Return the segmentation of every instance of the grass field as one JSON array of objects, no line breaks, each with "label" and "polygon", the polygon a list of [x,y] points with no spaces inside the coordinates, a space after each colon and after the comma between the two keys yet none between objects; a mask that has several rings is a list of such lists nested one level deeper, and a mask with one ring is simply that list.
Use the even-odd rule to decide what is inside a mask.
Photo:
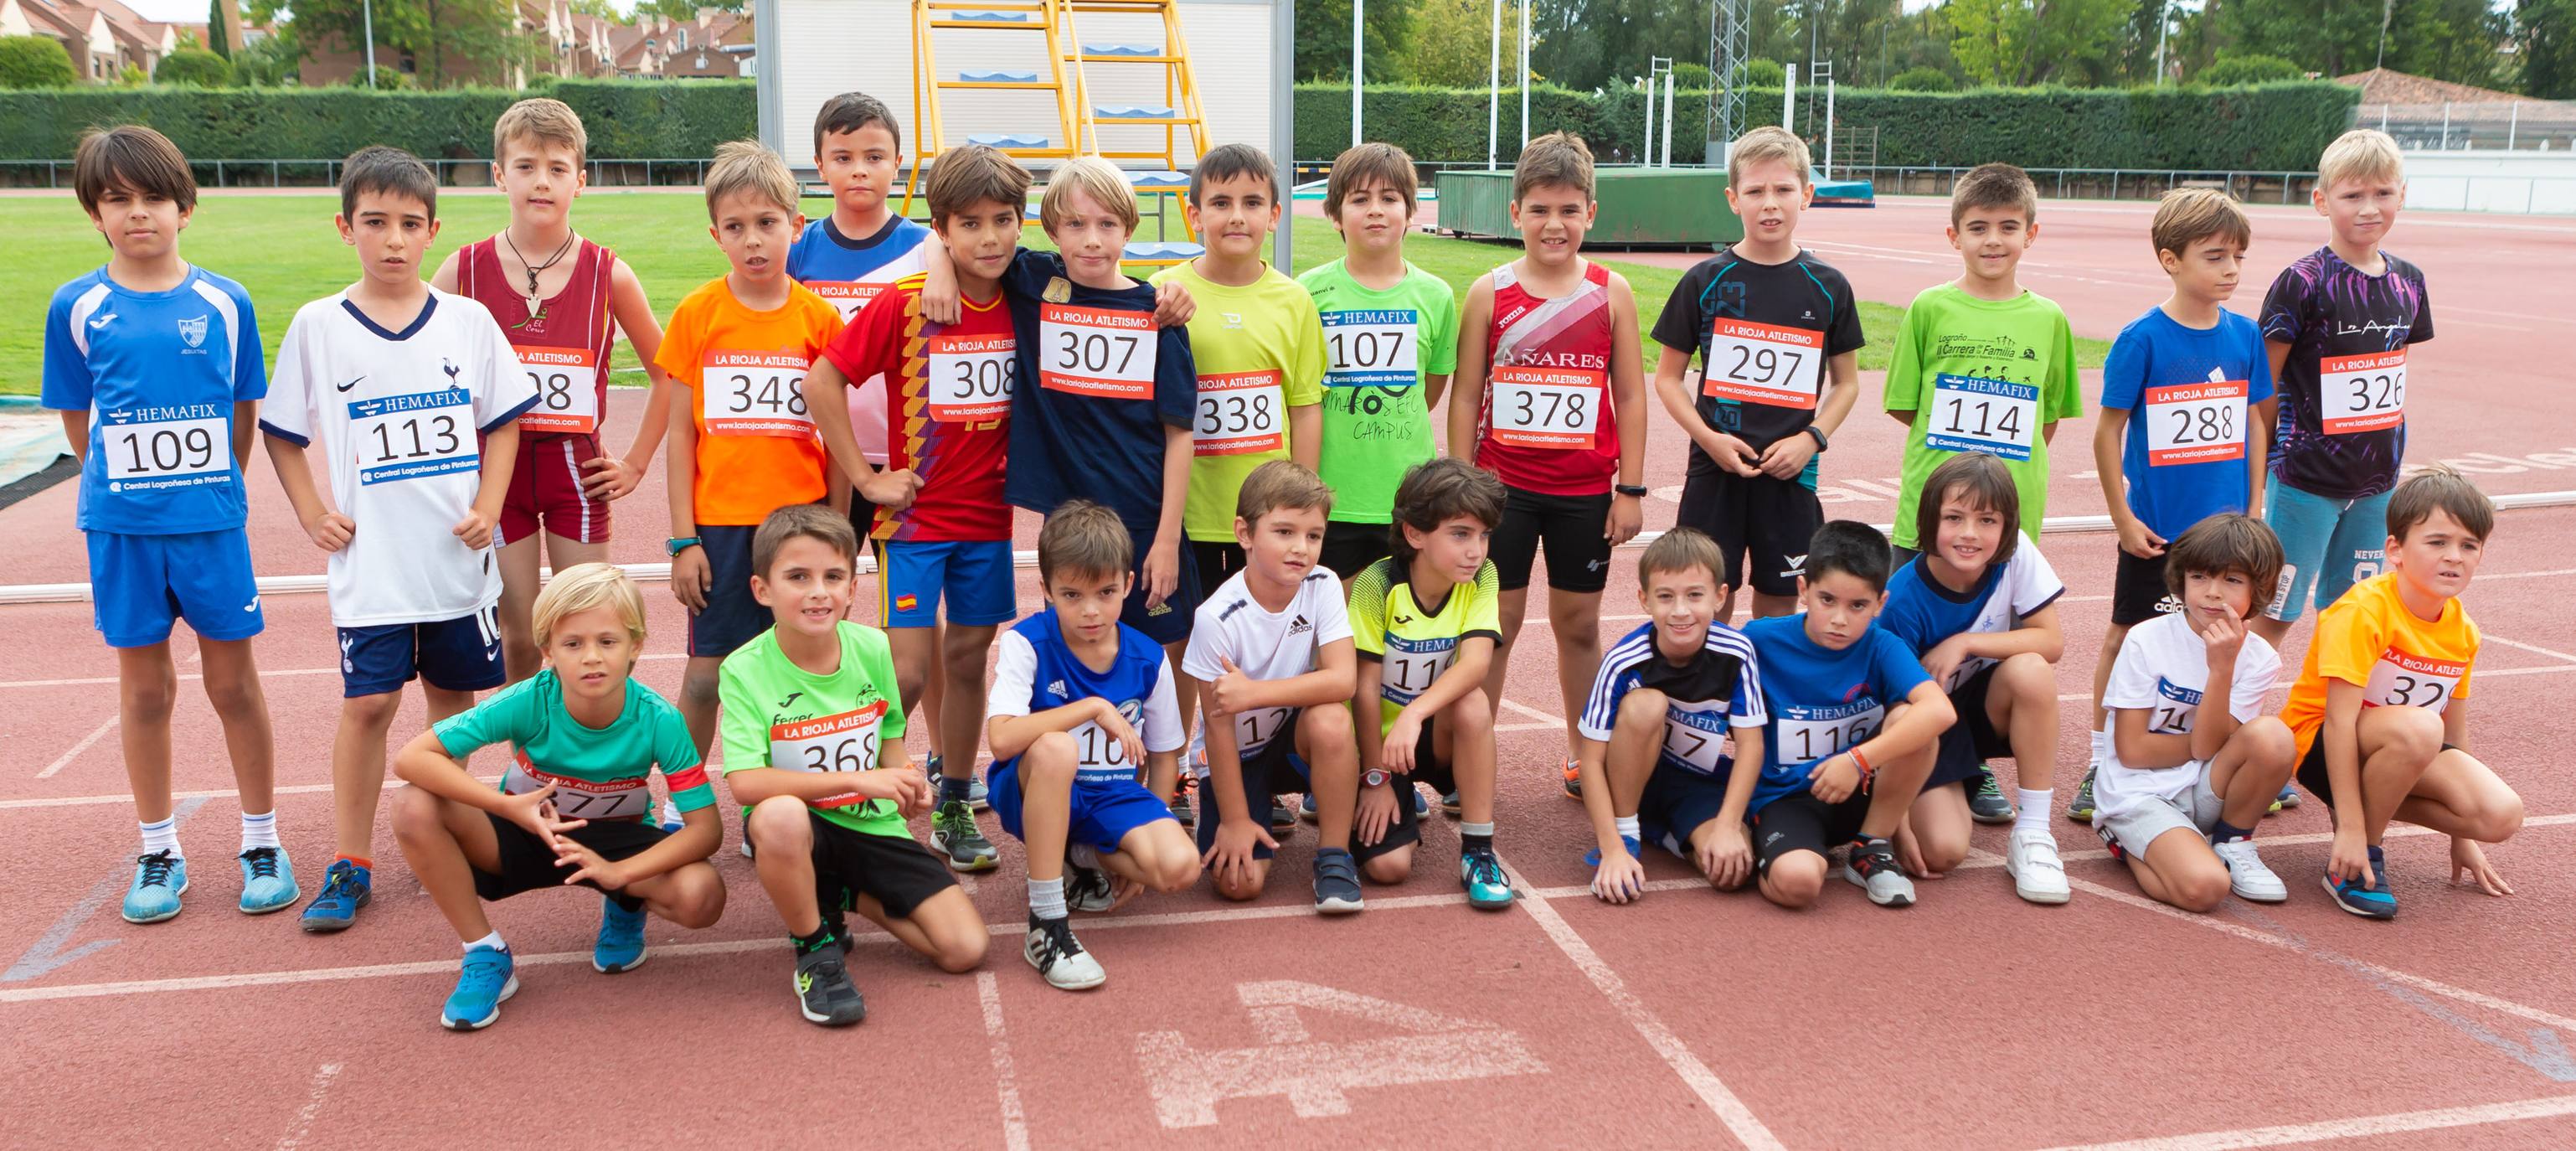
[{"label": "grass field", "polygon": [[[339,242],[332,224],[336,196],[219,197],[203,201],[180,246],[187,259],[244,283],[257,306],[262,336],[272,357],[297,307],[344,287],[356,275],[353,251]],[[105,260],[105,243],[69,195],[58,198],[0,198],[0,232],[17,237],[8,271],[0,274],[0,314],[23,318],[0,327],[0,393],[33,394],[39,389],[43,336],[41,318],[54,289]],[[601,192],[583,198],[576,219],[582,233],[613,248],[635,269],[664,317],[683,294],[726,268],[707,232],[702,199],[687,195]],[[1463,292],[1471,280],[1511,255],[1502,245],[1415,235],[1407,240],[1408,258]],[[463,244],[492,234],[506,222],[507,202],[497,195],[450,196],[441,203],[442,230],[429,267]],[[1681,272],[1607,257],[1602,261],[1630,279],[1641,311],[1640,335],[1649,331]],[[1903,304],[1864,300],[1860,308],[1868,345],[1860,354],[1863,369],[1883,369]],[[1307,219],[1296,230],[1295,270],[1302,271],[1341,256],[1340,236],[1319,221]],[[2078,339],[2079,363],[2099,367],[2108,346],[2101,341]],[[620,343],[616,363],[620,369],[636,368],[632,352]],[[1044,248],[1044,234],[1031,226],[1026,242]],[[808,212],[828,212],[827,201],[808,200]],[[621,382],[642,382],[631,372]]]}]

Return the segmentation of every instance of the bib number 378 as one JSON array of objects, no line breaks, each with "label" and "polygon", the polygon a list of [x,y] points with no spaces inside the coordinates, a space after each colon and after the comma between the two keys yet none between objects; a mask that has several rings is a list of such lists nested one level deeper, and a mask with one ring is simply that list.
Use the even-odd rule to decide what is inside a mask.
[{"label": "bib number 378", "polygon": [[1491,428],[1495,441],[1522,447],[1585,450],[1594,448],[1606,398],[1606,372],[1602,370],[1513,366],[1494,367]]}]

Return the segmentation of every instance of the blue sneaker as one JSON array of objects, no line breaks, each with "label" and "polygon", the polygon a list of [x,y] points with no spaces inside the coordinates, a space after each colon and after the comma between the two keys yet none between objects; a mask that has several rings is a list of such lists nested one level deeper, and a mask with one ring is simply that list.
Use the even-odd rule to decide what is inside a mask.
[{"label": "blue sneaker", "polygon": [[1460,861],[1460,877],[1471,906],[1483,909],[1497,909],[1510,907],[1517,897],[1497,857],[1491,850],[1471,850],[1462,854]]},{"label": "blue sneaker", "polygon": [[[974,811],[984,811],[989,809],[989,788],[981,773],[970,770],[967,804]],[[925,772],[936,788],[944,772],[942,755],[933,754],[925,758]]]},{"label": "blue sneaker", "polygon": [[[500,1003],[514,995],[518,988],[512,954],[504,948],[476,946],[466,952],[457,986],[443,1006],[440,1022],[446,1028],[459,1031],[479,1030],[497,1020]],[[326,899],[330,881],[326,879]]]},{"label": "blue sneaker", "polygon": [[[1642,860],[1641,840],[1637,837],[1622,835],[1621,840],[1629,855]],[[1602,859],[1600,850],[1596,847],[1585,853],[1584,862],[1587,866],[1598,867]]]},{"label": "blue sneaker", "polygon": [[305,932],[330,933],[344,930],[353,924],[357,910],[371,901],[371,872],[345,859],[337,860],[326,869],[324,884],[320,892],[304,911],[300,921]]},{"label": "blue sneaker", "polygon": [[644,938],[647,913],[642,907],[628,912],[613,899],[603,896],[601,922],[595,939],[593,965],[595,971],[605,974],[614,974],[632,970],[643,963],[647,955]]},{"label": "blue sneaker", "polygon": [[2297,807],[2301,801],[2294,785],[2284,785],[2274,800],[2268,807],[2266,814],[2276,814],[2285,809]]},{"label": "blue sneaker", "polygon": [[164,921],[179,915],[181,908],[180,896],[187,890],[188,882],[185,859],[165,851],[157,853],[139,855],[136,860],[136,873],[122,907],[122,918],[131,923],[142,924]]},{"label": "blue sneaker", "polygon": [[2392,919],[2397,914],[2397,901],[2393,892],[2381,847],[2373,846],[2368,848],[2369,865],[2377,882],[2374,886],[2363,887],[2355,876],[2338,883],[2329,873],[2322,881],[2338,906],[2350,913],[2367,918],[2382,920]]},{"label": "blue sneaker", "polygon": [[244,914],[264,914],[284,909],[300,899],[300,888],[295,880],[286,854],[282,848],[262,847],[245,850],[237,858],[242,872],[243,887],[238,906]]},{"label": "blue sneaker", "polygon": [[[1440,806],[1444,813],[1453,818],[1463,818],[1463,804],[1458,792],[1450,791],[1440,797]],[[1427,810],[1417,806],[1418,815],[1427,815]]]}]

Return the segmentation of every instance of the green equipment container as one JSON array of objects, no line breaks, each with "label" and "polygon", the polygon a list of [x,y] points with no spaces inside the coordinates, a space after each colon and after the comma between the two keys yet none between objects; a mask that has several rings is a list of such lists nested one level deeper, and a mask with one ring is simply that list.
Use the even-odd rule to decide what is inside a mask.
[{"label": "green equipment container", "polygon": [[[1662,245],[1712,246],[1742,239],[1742,223],[1725,201],[1725,170],[1714,168],[1633,169],[1605,168],[1596,172],[1597,217],[1585,237],[1586,246]],[[1438,221],[1442,230],[1472,235],[1517,238],[1509,213],[1511,171],[1451,170],[1437,173]]]}]

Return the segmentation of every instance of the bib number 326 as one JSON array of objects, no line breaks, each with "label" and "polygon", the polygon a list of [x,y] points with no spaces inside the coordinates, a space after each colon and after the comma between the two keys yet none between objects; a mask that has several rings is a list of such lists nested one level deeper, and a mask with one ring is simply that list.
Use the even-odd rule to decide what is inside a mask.
[{"label": "bib number 326", "polygon": [[2323,431],[2330,436],[2391,429],[2403,425],[2406,393],[2406,352],[2402,349],[2390,352],[2322,358],[2320,366]]}]

